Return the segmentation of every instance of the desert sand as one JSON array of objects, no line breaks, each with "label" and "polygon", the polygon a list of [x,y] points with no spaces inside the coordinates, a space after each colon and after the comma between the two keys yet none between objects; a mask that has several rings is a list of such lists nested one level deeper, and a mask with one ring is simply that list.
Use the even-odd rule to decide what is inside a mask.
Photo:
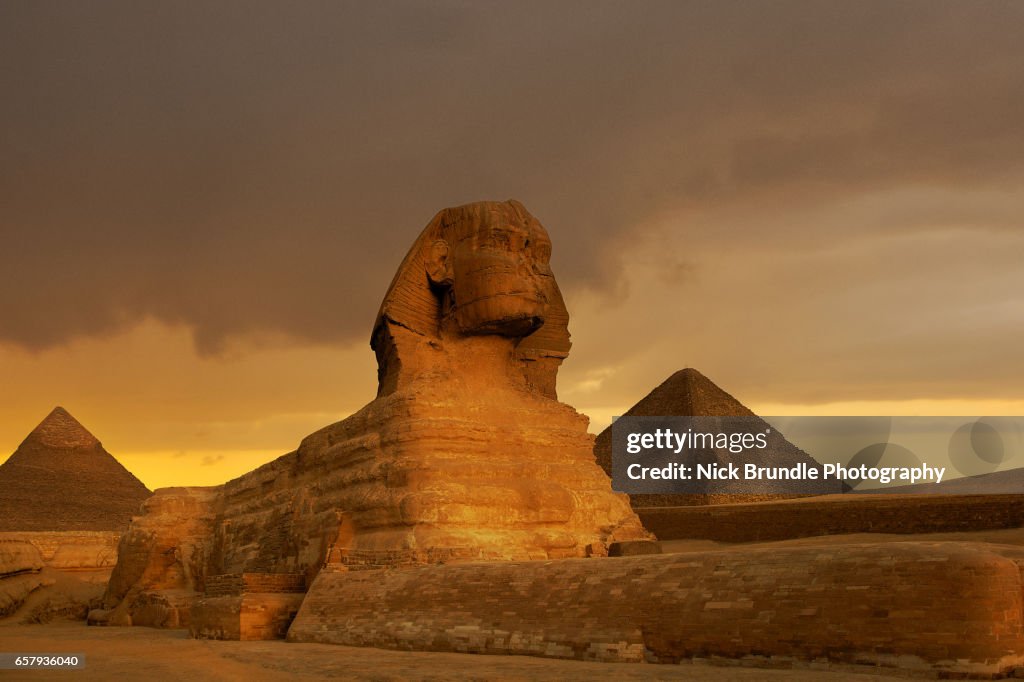
[{"label": "desert sand", "polygon": [[48,680],[172,680],[177,679],[258,682],[264,680],[298,679],[393,680],[587,680],[689,680],[709,682],[772,680],[844,682],[906,679],[850,671],[828,672],[811,669],[774,670],[717,666],[703,662],[678,665],[611,664],[545,659],[523,656],[492,656],[446,653],[392,651],[321,644],[287,643],[280,641],[218,641],[190,639],[186,630],[165,630],[142,627],[128,628],[86,627],[82,622],[31,626],[0,626],[0,647],[3,651],[85,653],[86,668],[73,671],[2,671],[3,679]]}]

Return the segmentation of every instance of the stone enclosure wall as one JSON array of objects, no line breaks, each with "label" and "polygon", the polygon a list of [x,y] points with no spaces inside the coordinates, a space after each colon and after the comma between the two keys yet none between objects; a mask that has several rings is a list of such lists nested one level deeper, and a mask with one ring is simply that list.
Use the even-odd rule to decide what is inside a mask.
[{"label": "stone enclosure wall", "polygon": [[907,543],[834,547],[730,550],[708,553],[549,561],[455,564],[400,570],[320,572],[288,633],[289,641],[330,643],[398,649],[529,655],[618,662],[675,662],[692,657],[720,657],[775,662],[795,659],[937,670],[953,674],[996,675],[1021,665],[1024,648],[1020,559],[976,543]]},{"label": "stone enclosure wall", "polygon": [[195,638],[229,640],[260,640],[283,639],[299,608],[305,595],[301,593],[247,593],[241,595],[203,598],[193,603],[189,627],[190,635]]},{"label": "stone enclosure wall", "polygon": [[210,597],[235,596],[245,593],[304,593],[306,590],[305,575],[286,573],[281,574],[259,573],[240,573],[209,576],[206,581],[205,596]]},{"label": "stone enclosure wall", "polygon": [[1024,526],[1024,495],[944,495],[849,494],[794,500],[699,507],[657,507],[636,509],[645,527],[656,535],[659,540],[704,539],[726,542],[772,541],[803,537],[857,533],[912,534],[1018,528]]},{"label": "stone enclosure wall", "polygon": [[305,596],[306,583],[304,574],[284,573],[279,574],[250,572],[207,577],[205,595],[194,602],[190,610],[189,631],[193,638],[231,640],[258,640],[283,639]]}]

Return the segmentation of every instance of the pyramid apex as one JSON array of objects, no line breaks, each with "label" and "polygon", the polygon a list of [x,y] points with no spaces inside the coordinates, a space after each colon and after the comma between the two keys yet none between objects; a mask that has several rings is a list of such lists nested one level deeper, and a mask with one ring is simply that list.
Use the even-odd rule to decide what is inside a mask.
[{"label": "pyramid apex", "polygon": [[51,411],[26,438],[26,442],[32,441],[39,442],[49,447],[68,448],[88,446],[100,444],[98,440],[62,406],[56,406]]},{"label": "pyramid apex", "polygon": [[688,367],[675,372],[626,412],[626,416],[754,416],[752,412],[702,373],[694,368]]},{"label": "pyramid apex", "polygon": [[708,378],[695,368],[687,367],[677,371],[670,376],[669,380],[704,381],[711,382]]}]

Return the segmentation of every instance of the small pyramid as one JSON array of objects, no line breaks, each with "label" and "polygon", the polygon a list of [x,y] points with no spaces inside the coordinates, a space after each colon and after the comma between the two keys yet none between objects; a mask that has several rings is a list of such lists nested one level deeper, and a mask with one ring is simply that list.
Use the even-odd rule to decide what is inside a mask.
[{"label": "small pyramid", "polygon": [[116,531],[125,529],[132,516],[138,513],[140,503],[152,494],[145,485],[119,463],[86,428],[59,405],[30,433],[7,461],[0,465],[0,531],[64,531],[75,530]]},{"label": "small pyramid", "polygon": [[[686,368],[676,372],[627,411],[623,416],[694,416],[757,417],[757,415],[694,368]],[[754,501],[761,499],[779,499],[778,493],[761,495],[729,492],[727,487],[719,491],[711,488],[705,494],[631,494],[630,499],[633,508],[672,506],[685,506],[701,504]],[[816,467],[821,465],[809,455],[788,441],[777,431],[775,437],[769,437],[769,451],[765,453],[765,461],[782,467],[804,461]],[[597,462],[611,477],[612,471],[612,428],[610,425],[596,437],[594,451]],[[837,484],[836,493],[843,492],[841,485]],[[763,422],[765,429],[769,428],[768,422]]]}]

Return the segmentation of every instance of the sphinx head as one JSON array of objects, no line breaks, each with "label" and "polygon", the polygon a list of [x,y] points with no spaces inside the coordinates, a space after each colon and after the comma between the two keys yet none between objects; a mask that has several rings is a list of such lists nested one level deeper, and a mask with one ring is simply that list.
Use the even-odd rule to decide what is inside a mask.
[{"label": "sphinx head", "polygon": [[386,394],[397,386],[401,373],[416,369],[408,365],[411,352],[402,353],[403,338],[409,331],[421,338],[405,338],[404,345],[488,335],[508,338],[515,347],[513,359],[528,384],[553,398],[556,367],[568,353],[567,313],[549,265],[552,245],[544,227],[518,202],[481,202],[443,210],[426,226],[400,267],[381,306],[370,342],[378,357],[379,394]]},{"label": "sphinx head", "polygon": [[516,338],[528,336],[544,324],[548,306],[548,291],[553,277],[549,265],[551,244],[545,229],[517,202],[485,202],[443,211],[439,238],[429,245],[425,258],[425,270],[431,285],[440,297],[440,332],[468,335],[494,334]]}]

